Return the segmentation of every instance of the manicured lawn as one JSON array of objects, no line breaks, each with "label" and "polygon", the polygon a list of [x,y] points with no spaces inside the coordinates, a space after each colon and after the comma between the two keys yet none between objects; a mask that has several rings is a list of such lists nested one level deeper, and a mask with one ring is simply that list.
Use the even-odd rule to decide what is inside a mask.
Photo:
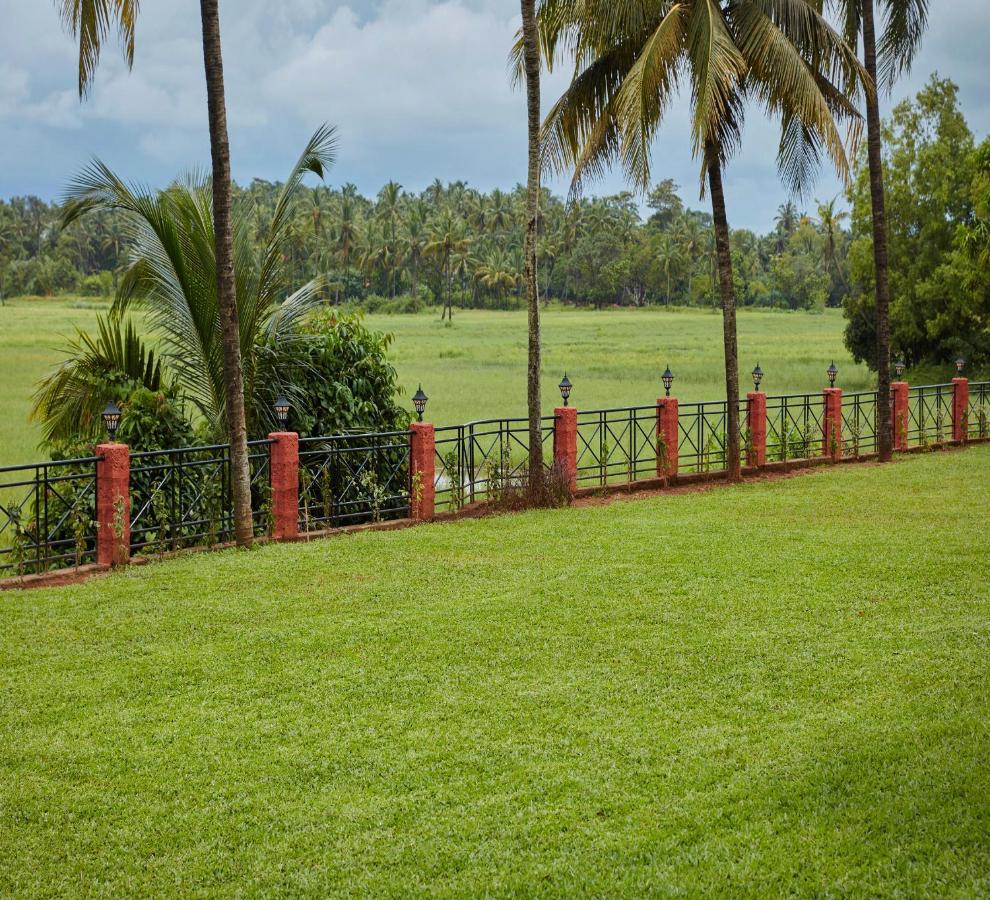
[{"label": "manicured lawn", "polygon": [[902,459],[890,466],[841,466],[790,479],[680,495],[187,558],[132,570],[73,588],[0,595],[0,894],[526,894],[985,894],[990,890],[990,524],[990,446]]}]

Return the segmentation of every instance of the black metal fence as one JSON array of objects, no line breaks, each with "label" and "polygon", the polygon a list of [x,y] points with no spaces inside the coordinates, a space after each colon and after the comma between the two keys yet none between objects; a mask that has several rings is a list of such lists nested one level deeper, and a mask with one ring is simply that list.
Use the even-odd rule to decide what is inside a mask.
[{"label": "black metal fence", "polygon": [[[528,478],[529,438],[528,419],[523,418],[481,420],[456,426],[439,427],[435,431],[435,476],[436,506],[438,510],[453,510],[474,502],[497,499],[507,490],[524,486]],[[550,415],[541,420],[541,435],[543,459],[548,466],[552,460],[552,447],[555,419]]]},{"label": "black metal fence", "polygon": [[954,393],[952,384],[939,384],[913,387],[909,388],[908,415],[908,441],[911,446],[926,446],[942,443],[951,439],[953,428],[952,410]]},{"label": "black metal fence", "polygon": [[[233,507],[229,445],[211,445],[187,448],[131,453],[130,488],[130,549],[132,554],[160,554],[198,545],[213,546],[233,539]],[[259,536],[269,533],[271,514],[270,461],[269,440],[248,442],[255,535]]]},{"label": "black metal fence", "polygon": [[300,440],[299,485],[299,528],[304,533],[331,528],[407,517],[409,513],[411,484],[409,431],[379,432],[308,438]]},{"label": "black metal fence", "polygon": [[968,436],[972,439],[981,439],[990,437],[990,382],[970,382],[969,387],[969,398],[967,422]]},{"label": "black metal fence", "polygon": [[[98,457],[0,468],[0,573],[26,575],[95,562],[97,539],[96,510]],[[307,437],[300,441],[298,518],[302,533],[408,517],[416,485],[411,468],[409,431]],[[228,444],[132,453],[130,460],[130,551],[146,555],[226,542],[233,538],[230,449]],[[435,429],[435,482],[437,510],[455,510],[474,502],[498,499],[505,491],[526,486],[530,448],[527,418],[485,420]],[[657,405],[577,412],[577,479],[579,486],[604,486],[656,477],[664,449],[659,442]],[[824,399],[817,393],[767,397],[767,462],[826,456]],[[678,416],[678,472],[709,473],[726,468],[727,403],[719,401],[681,404]],[[943,384],[909,388],[907,434],[909,446],[933,446],[953,439],[953,385]],[[842,455],[853,458],[877,451],[877,392],[844,393],[841,406]],[[263,440],[249,443],[252,503],[255,535],[272,531],[271,441]],[[990,382],[970,382],[965,428],[971,439],[990,439]],[[555,418],[547,415],[541,422],[541,453],[547,467],[551,464]],[[742,463],[750,446],[745,401],[740,403]]]},{"label": "black metal fence", "polygon": [[95,562],[96,544],[96,474],[97,456],[67,460],[0,468],[0,573],[21,576]]},{"label": "black metal fence", "polygon": [[824,399],[822,393],[773,396],[767,398],[766,411],[766,457],[767,461],[782,461],[808,459],[822,456],[825,448],[823,441],[825,422]]}]

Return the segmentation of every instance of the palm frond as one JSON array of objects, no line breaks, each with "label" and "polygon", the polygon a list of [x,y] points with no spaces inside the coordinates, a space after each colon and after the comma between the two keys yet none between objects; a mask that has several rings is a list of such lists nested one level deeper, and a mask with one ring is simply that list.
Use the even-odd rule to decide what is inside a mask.
[{"label": "palm frond", "polygon": [[117,33],[128,67],[133,66],[136,23],[139,8],[139,0],[56,0],[57,8],[65,29],[79,41],[78,88],[80,98],[87,93],[91,84],[103,45],[116,25]]}]

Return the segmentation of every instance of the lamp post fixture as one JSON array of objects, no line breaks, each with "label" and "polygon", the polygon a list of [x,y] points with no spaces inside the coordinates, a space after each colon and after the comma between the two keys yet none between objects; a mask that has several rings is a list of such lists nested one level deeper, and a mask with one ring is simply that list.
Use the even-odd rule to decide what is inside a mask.
[{"label": "lamp post fixture", "polygon": [[668,365],[665,370],[662,376],[662,381],[666,392],[666,396],[670,397],[670,391],[674,377]]},{"label": "lamp post fixture", "polygon": [[287,423],[291,404],[283,395],[279,395],[273,405],[276,416],[280,426],[285,427]]},{"label": "lamp post fixture", "polygon": [[428,398],[424,392],[420,383],[418,390],[417,390],[412,399],[418,417],[418,421],[422,422]]},{"label": "lamp post fixture", "polygon": [[955,363],[957,370],[957,375],[961,376],[965,365],[965,359],[961,356],[956,359]]},{"label": "lamp post fixture", "polygon": [[752,377],[756,391],[761,391],[761,384],[764,374],[758,362],[752,373]]},{"label": "lamp post fixture", "polygon": [[838,372],[838,370],[833,361],[830,365],[827,370],[827,375],[829,382],[831,388],[834,388]]},{"label": "lamp post fixture", "polygon": [[895,372],[898,378],[902,377],[906,369],[906,364],[903,358],[899,358],[895,363]]},{"label": "lamp post fixture", "polygon": [[121,411],[112,400],[107,405],[102,414],[102,418],[110,440],[113,443],[121,417]]},{"label": "lamp post fixture", "polygon": [[569,406],[569,398],[572,388],[572,384],[568,378],[566,371],[559,385],[559,390],[565,407]]}]

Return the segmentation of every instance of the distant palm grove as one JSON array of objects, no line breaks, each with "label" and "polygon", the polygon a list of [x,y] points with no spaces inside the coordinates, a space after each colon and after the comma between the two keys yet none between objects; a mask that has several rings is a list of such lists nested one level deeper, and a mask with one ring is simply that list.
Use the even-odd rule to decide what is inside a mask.
[{"label": "distant palm grove", "polygon": [[[359,303],[376,310],[413,311],[434,303],[446,314],[453,307],[508,309],[525,306],[523,259],[525,187],[481,193],[462,182],[435,183],[416,195],[389,181],[374,198],[363,197],[354,186],[300,188],[285,249],[291,282],[299,285],[320,274],[325,278],[327,301]],[[542,298],[596,306],[664,304],[718,305],[711,214],[687,208],[672,180],[664,180],[647,195],[645,221],[634,193],[567,201],[545,193],[538,245]],[[110,294],[128,253],[120,215],[101,211],[59,233],[59,207],[28,196],[0,202],[0,232],[3,236],[0,264],[0,291],[3,295]],[[808,309],[840,305],[848,292],[846,258],[851,236],[841,224],[846,217],[831,200],[805,212],[790,202],[781,206],[774,229],[764,236],[743,229],[733,232],[739,298],[742,305]],[[253,223],[257,241],[261,243],[281,185],[256,179],[248,188],[234,188],[235,207]]]}]

